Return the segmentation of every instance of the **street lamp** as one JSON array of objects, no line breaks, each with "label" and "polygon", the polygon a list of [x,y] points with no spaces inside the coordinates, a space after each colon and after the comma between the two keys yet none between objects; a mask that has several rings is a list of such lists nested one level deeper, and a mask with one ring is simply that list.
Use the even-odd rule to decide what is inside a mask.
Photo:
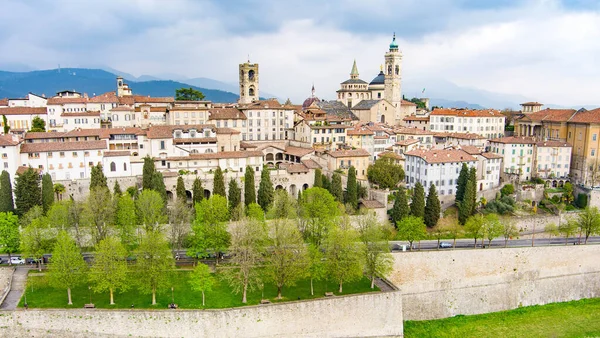
[{"label": "street lamp", "polygon": [[90,300],[90,304],[92,304],[92,297],[91,290],[91,286],[88,286]]}]

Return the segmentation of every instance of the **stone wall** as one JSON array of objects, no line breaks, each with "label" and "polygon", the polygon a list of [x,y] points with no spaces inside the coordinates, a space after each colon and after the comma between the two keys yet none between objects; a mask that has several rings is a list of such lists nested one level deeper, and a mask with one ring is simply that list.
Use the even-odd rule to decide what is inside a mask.
[{"label": "stone wall", "polygon": [[518,307],[575,300],[586,298],[600,297],[600,265],[597,260],[600,255],[600,245],[574,246],[468,250],[448,250],[431,252],[395,253],[394,273],[389,278],[403,293],[404,320],[425,320],[449,317],[461,314],[469,315],[514,309]]},{"label": "stone wall", "polygon": [[125,310],[30,310],[0,312],[0,336],[7,337],[161,337],[358,337],[403,337],[402,301],[400,292],[371,293],[370,294],[336,297],[321,299],[220,310],[163,310],[157,311]]},{"label": "stone wall", "polygon": [[1,267],[0,270],[0,304],[2,304],[2,302],[10,290],[10,282],[12,278],[12,276],[14,272],[14,267],[10,267],[6,266],[8,267]]}]

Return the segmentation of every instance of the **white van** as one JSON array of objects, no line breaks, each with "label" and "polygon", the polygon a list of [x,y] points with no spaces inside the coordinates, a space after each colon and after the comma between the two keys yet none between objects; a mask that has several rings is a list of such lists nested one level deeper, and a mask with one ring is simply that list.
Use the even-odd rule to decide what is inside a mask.
[{"label": "white van", "polygon": [[10,263],[13,264],[25,264],[25,260],[20,257],[14,257],[14,256],[10,258]]}]

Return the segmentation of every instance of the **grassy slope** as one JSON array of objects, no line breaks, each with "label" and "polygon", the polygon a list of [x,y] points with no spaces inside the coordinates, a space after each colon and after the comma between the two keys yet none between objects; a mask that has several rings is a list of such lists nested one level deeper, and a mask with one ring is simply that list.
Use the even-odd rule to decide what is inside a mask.
[{"label": "grassy slope", "polygon": [[526,307],[508,311],[472,316],[459,316],[445,319],[428,321],[406,321],[404,328],[406,338],[421,337],[495,337],[593,337],[600,336],[600,299],[588,299],[573,302],[557,303],[541,306]]}]

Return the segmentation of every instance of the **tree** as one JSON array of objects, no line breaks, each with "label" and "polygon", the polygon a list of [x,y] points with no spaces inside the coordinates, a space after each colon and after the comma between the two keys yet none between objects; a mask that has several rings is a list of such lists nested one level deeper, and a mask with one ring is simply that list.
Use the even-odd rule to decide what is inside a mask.
[{"label": "tree", "polygon": [[9,126],[8,120],[6,116],[7,115],[2,115],[3,125],[3,130],[5,135],[8,135],[10,128],[10,124]]},{"label": "tree", "polygon": [[177,200],[180,200],[185,202],[187,199],[187,197],[184,182],[183,177],[179,176],[177,180],[176,187],[176,192]]},{"label": "tree", "polygon": [[318,187],[323,188],[322,177],[322,173],[320,168],[316,168],[314,174],[314,178],[313,187]]},{"label": "tree", "polygon": [[595,207],[586,207],[583,211],[579,213],[577,221],[580,230],[584,235],[585,239],[584,244],[587,244],[588,238],[592,235],[600,233],[600,211]]},{"label": "tree", "polygon": [[69,226],[73,227],[75,231],[75,240],[77,244],[80,249],[82,246],[82,234],[80,230],[82,225],[84,224],[85,202],[76,201],[72,200],[67,201],[68,211],[68,222]]},{"label": "tree", "polygon": [[54,202],[54,195],[52,179],[50,175],[50,174],[47,173],[43,175],[42,180],[42,206],[45,214],[47,212],[50,207]]},{"label": "tree", "polygon": [[0,212],[10,212],[14,213],[15,211],[14,205],[12,185],[9,173],[4,169],[0,175]]},{"label": "tree", "polygon": [[321,176],[322,188],[323,188],[331,192],[331,182],[329,178],[326,174],[321,174]]},{"label": "tree", "polygon": [[504,245],[505,249],[507,246],[508,240],[512,238],[513,237],[518,236],[519,232],[517,227],[516,226],[513,221],[508,218],[503,218],[501,221],[503,231],[502,232],[505,241]]},{"label": "tree", "polygon": [[356,170],[354,166],[351,166],[348,170],[348,176],[346,192],[347,200],[346,198],[346,203],[351,205],[355,210],[358,206],[358,186],[356,178]]},{"label": "tree", "polygon": [[295,223],[290,219],[277,219],[270,223],[269,232],[270,238],[266,261],[269,269],[269,274],[278,291],[277,299],[282,299],[282,290],[284,286],[290,287],[295,285],[298,280],[306,276],[306,268],[308,264],[308,254],[300,233]]},{"label": "tree", "polygon": [[191,87],[187,88],[180,88],[176,90],[175,95],[175,100],[178,101],[201,101],[205,99],[205,95],[202,92]]},{"label": "tree", "polygon": [[97,243],[108,236],[110,227],[113,225],[115,213],[115,204],[113,203],[111,194],[108,188],[103,186],[97,186],[90,191],[84,211],[84,219],[86,224],[92,228],[92,236],[95,243]]},{"label": "tree", "polygon": [[109,291],[110,297],[110,305],[114,305],[114,291],[119,290],[123,292],[128,290],[130,285],[128,277],[129,277],[127,258],[128,253],[121,241],[115,237],[107,237],[98,243],[90,271],[89,278],[93,285],[93,290],[97,293]]},{"label": "tree", "polygon": [[474,213],[476,195],[474,195],[474,188],[476,188],[476,181],[474,181],[469,178],[466,185],[465,190],[465,194],[462,201],[458,202],[458,219],[461,224],[465,224],[469,217],[473,215]]},{"label": "tree", "polygon": [[382,189],[392,189],[405,179],[405,173],[401,165],[395,163],[395,159],[384,156],[378,158],[374,163],[368,166],[367,173],[369,182],[378,185]]},{"label": "tree", "polygon": [[334,172],[332,176],[331,193],[334,197],[339,203],[343,203],[343,189],[341,177],[340,173]]},{"label": "tree", "polygon": [[53,189],[56,196],[56,200],[58,201],[62,201],[63,197],[64,192],[65,194],[66,189],[64,185],[59,183],[55,183],[57,184],[54,184]]},{"label": "tree", "polygon": [[234,220],[235,221],[240,220],[235,217],[234,218],[234,213],[233,211],[240,205],[241,201],[241,190],[238,184],[236,179],[232,178],[229,183],[228,195],[229,211],[233,221]]},{"label": "tree", "polygon": [[310,286],[311,296],[314,296],[313,280],[319,280],[325,278],[326,274],[323,254],[320,249],[320,248],[310,242],[308,245],[308,263],[307,276],[310,280]]},{"label": "tree", "polygon": [[457,185],[456,196],[455,201],[458,203],[462,201],[464,197],[466,189],[466,185],[468,180],[469,175],[469,171],[468,167],[466,163],[463,163],[457,181]]},{"label": "tree", "polygon": [[375,279],[384,277],[393,270],[393,258],[390,252],[389,245],[387,239],[391,230],[383,224],[378,221],[374,214],[359,216],[358,223],[359,238],[363,244],[363,253],[365,265],[365,273],[371,280],[371,288],[373,289],[375,285]]},{"label": "tree", "polygon": [[68,201],[64,202],[60,202],[54,203],[46,213],[48,224],[55,229],[66,230],[70,228],[69,205],[72,201]]},{"label": "tree", "polygon": [[126,189],[126,193],[133,199],[137,199],[139,195],[139,191],[137,187],[133,186],[131,186]]},{"label": "tree", "polygon": [[261,175],[261,179],[259,185],[257,202],[262,208],[266,212],[273,201],[274,196],[274,192],[273,185],[270,178],[270,170],[264,166]]},{"label": "tree", "polygon": [[397,238],[400,240],[404,240],[409,242],[409,249],[412,251],[414,241],[418,241],[426,237],[426,227],[424,222],[422,218],[411,215],[404,218],[398,223],[398,227]]},{"label": "tree", "polygon": [[28,168],[25,172],[17,175],[15,182],[15,194],[16,214],[20,216],[25,214],[33,207],[37,205],[41,205],[41,199],[40,178],[38,172],[33,170],[32,168]]},{"label": "tree", "polygon": [[304,238],[319,248],[326,234],[327,230],[331,225],[334,218],[340,215],[340,210],[338,204],[330,193],[322,188],[315,187],[305,190],[301,197],[300,208],[300,214],[302,221],[301,226]]},{"label": "tree", "polygon": [[497,215],[492,213],[493,214],[487,214],[484,218],[484,228],[483,230],[485,237],[488,241],[488,248],[491,247],[491,241],[494,239],[504,234],[504,228]]},{"label": "tree", "polygon": [[[135,203],[133,199],[129,194],[119,196],[117,200],[116,217],[115,221],[121,242],[126,245],[131,245],[135,243],[136,236],[135,231],[138,224],[137,220]],[[140,236],[139,232],[137,236]]]},{"label": "tree", "polygon": [[253,169],[249,166],[247,166],[246,169],[244,179],[244,202],[246,206],[247,206],[252,203],[256,203],[256,193],[255,188],[254,173]]},{"label": "tree", "polygon": [[253,204],[248,205],[246,209],[246,216],[251,219],[257,220],[263,222],[265,221],[265,213],[260,205],[256,203],[251,203]]},{"label": "tree", "polygon": [[148,155],[144,158],[143,172],[142,185],[142,190],[150,189],[154,189],[153,181],[155,170],[156,172],[155,167],[153,159]]},{"label": "tree", "polygon": [[146,294],[152,294],[152,305],[156,305],[156,295],[157,289],[167,286],[171,272],[174,268],[174,260],[168,243],[163,234],[157,231],[149,231],[142,237],[140,245],[136,251],[136,264],[138,287],[139,291]]},{"label": "tree", "polygon": [[71,289],[85,282],[86,278],[87,265],[84,260],[74,240],[70,237],[66,231],[60,231],[57,237],[57,240],[52,253],[52,261],[48,269],[48,277],[50,285],[57,288],[66,288],[68,297],[68,305],[72,305],[71,293]]},{"label": "tree", "polygon": [[193,183],[192,192],[193,205],[200,202],[204,197],[204,190],[202,186],[202,182],[200,178],[196,177]]},{"label": "tree", "polygon": [[410,206],[410,214],[417,217],[423,218],[425,210],[425,195],[424,188],[419,181],[417,182],[414,187],[412,200]]},{"label": "tree", "polygon": [[116,197],[120,197],[122,194],[123,193],[120,187],[118,180],[115,180],[115,183],[113,189],[113,195]]},{"label": "tree", "polygon": [[219,195],[225,197],[227,196],[225,190],[225,186],[223,173],[220,167],[217,167],[217,168],[214,173],[213,194],[214,195]]},{"label": "tree", "polygon": [[568,243],[568,238],[576,233],[578,229],[578,224],[577,220],[573,219],[568,219],[567,222],[563,222],[559,225],[558,229],[559,233],[565,237],[565,245],[569,244]]},{"label": "tree", "polygon": [[[453,248],[457,247],[456,246],[456,240],[462,232],[463,230],[458,221],[455,217],[446,216],[440,219],[438,223],[437,227],[441,229],[453,239]],[[439,248],[439,242],[438,245]]]},{"label": "tree", "polygon": [[192,216],[192,210],[187,204],[184,200],[177,200],[175,204],[169,209],[169,219],[171,226],[171,247],[174,249],[181,250],[185,238],[188,234],[190,229],[190,223]]},{"label": "tree", "polygon": [[219,253],[227,249],[230,242],[230,236],[228,232],[226,223],[229,219],[229,211],[225,197],[218,195],[214,195],[207,199],[203,199],[200,203],[195,205],[196,217],[192,226],[193,233],[191,246],[188,251],[188,256],[194,256],[199,255],[204,256],[208,256],[211,251],[215,254],[217,266],[219,261]]},{"label": "tree", "polygon": [[424,211],[424,221],[426,225],[431,228],[436,225],[440,217],[441,207],[440,202],[438,198],[437,192],[434,184],[431,184],[429,190]]},{"label": "tree", "polygon": [[268,219],[293,219],[298,217],[298,203],[296,199],[290,195],[284,190],[276,190],[275,193],[273,202],[267,214]]},{"label": "tree", "polygon": [[155,172],[153,176],[153,190],[157,192],[161,198],[163,202],[163,204],[166,208],[167,200],[167,195],[166,188],[163,177],[162,173],[158,172]]},{"label": "tree", "polygon": [[571,183],[570,182],[566,182],[564,185],[563,189],[565,190],[562,197],[563,197],[564,202],[569,204],[573,202],[574,198],[573,191],[573,187]]},{"label": "tree", "polygon": [[247,303],[247,294],[248,290],[252,290],[262,283],[260,270],[265,251],[265,245],[267,238],[266,230],[263,222],[251,219],[246,219],[231,224],[231,241],[230,252],[232,256],[231,262],[222,268],[223,275],[236,294],[242,292],[242,303]]},{"label": "tree", "polygon": [[364,263],[362,253],[363,252],[362,243],[357,242],[358,238],[357,232],[351,227],[334,225],[327,234],[325,245],[326,270],[328,275],[332,280],[337,282],[339,287],[338,292],[343,293],[343,283],[357,280],[361,278],[363,273]]},{"label": "tree", "polygon": [[468,218],[464,227],[466,233],[470,238],[474,238],[474,248],[476,248],[477,238],[483,238],[484,235],[485,223],[484,215],[478,214]]},{"label": "tree", "polygon": [[400,187],[398,191],[395,194],[395,198],[393,207],[390,212],[390,215],[392,219],[394,226],[397,226],[397,222],[401,221],[401,220],[409,215],[410,211],[407,199],[406,191],[404,187]]},{"label": "tree", "polygon": [[35,116],[32,120],[32,127],[30,130],[30,132],[44,132],[46,131],[45,126],[46,128],[46,123],[43,119],[38,116]]},{"label": "tree", "polygon": [[[470,198],[469,201],[472,207],[471,208],[471,215],[474,215],[476,210],[477,204],[477,174],[476,169],[475,167],[471,167],[469,171],[469,177],[468,181],[472,183],[473,184],[467,184],[466,189],[470,189],[471,192],[468,197]],[[465,195],[467,195],[467,191],[465,191]],[[465,199],[467,198],[466,196]]]},{"label": "tree", "polygon": [[135,202],[137,217],[138,215],[138,222],[144,226],[146,231],[152,231],[159,230],[161,225],[167,223],[167,215],[165,211],[164,202],[159,193],[153,190],[144,190]]},{"label": "tree", "polygon": [[514,190],[515,190],[513,185],[511,184],[507,184],[502,187],[501,191],[500,191],[502,196],[505,196],[514,194]]},{"label": "tree", "polygon": [[3,253],[7,253],[9,258],[8,262],[11,264],[11,254],[19,251],[20,243],[20,235],[18,223],[18,217],[11,212],[0,212],[0,249]]},{"label": "tree", "polygon": [[202,294],[202,306],[205,306],[205,292],[212,291],[212,288],[215,283],[215,279],[212,274],[208,265],[200,263],[194,269],[190,275],[189,281],[191,288],[195,291],[200,291]]},{"label": "tree", "polygon": [[107,179],[103,172],[103,168],[101,164],[97,164],[97,165],[92,167],[91,172],[90,187],[89,185],[90,191],[94,188],[97,187],[104,187],[108,188],[107,181]]},{"label": "tree", "polygon": [[37,260],[39,272],[41,269],[42,258],[44,254],[51,251],[52,249],[55,237],[53,231],[48,226],[43,216],[38,218],[33,218],[29,224],[24,228],[21,237],[21,241],[20,250],[22,255],[26,257],[31,257]]}]

